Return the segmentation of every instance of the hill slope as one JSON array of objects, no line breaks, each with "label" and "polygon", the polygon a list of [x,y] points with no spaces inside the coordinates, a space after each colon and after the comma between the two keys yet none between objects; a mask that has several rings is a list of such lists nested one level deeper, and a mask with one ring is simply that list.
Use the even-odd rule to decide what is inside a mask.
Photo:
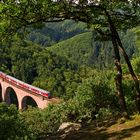
[{"label": "hill slope", "polygon": [[62,22],[50,23],[45,24],[45,26],[43,28],[34,30],[35,29],[31,29],[32,31],[27,38],[33,42],[38,44],[42,46],[49,46],[58,42],[72,37],[80,33],[82,33],[86,31],[87,30],[86,28],[86,24],[82,23],[83,22],[78,22],[78,23],[74,21],[70,20],[66,20]]},{"label": "hill slope", "polygon": [[[113,61],[114,52],[113,54],[112,43],[109,41],[103,41],[105,42],[96,41],[93,32],[86,32],[77,35],[71,38],[60,42],[48,48],[47,49],[58,55],[67,57],[70,60],[76,62],[81,65],[91,66],[94,67],[102,69],[103,68],[108,67],[112,67],[114,59]],[[120,35],[122,39],[123,44],[130,59],[131,59],[136,52],[138,53],[138,51],[136,43],[137,38],[135,33],[131,31],[128,31],[126,34],[122,33],[120,33]]]},{"label": "hill slope", "polygon": [[78,62],[80,64],[87,64],[89,60],[89,56],[90,56],[93,49],[91,42],[92,44],[92,34],[91,32],[87,32],[79,35],[77,35],[71,38],[56,44],[57,45],[51,46],[53,47],[47,48],[47,49],[53,52],[58,54],[59,55],[64,56],[70,59],[70,60]]},{"label": "hill slope", "polygon": [[113,54],[110,41],[108,42],[101,43],[97,41],[94,41],[94,36],[92,32],[87,32],[75,36],[71,38],[64,41],[60,42],[49,48],[46,48],[49,50],[57,54],[58,55],[67,57],[70,60],[76,62],[81,65],[91,66],[93,67],[97,67],[102,68],[100,67],[105,67],[109,64],[112,64],[111,57],[112,59],[112,55],[110,55],[110,53]]}]

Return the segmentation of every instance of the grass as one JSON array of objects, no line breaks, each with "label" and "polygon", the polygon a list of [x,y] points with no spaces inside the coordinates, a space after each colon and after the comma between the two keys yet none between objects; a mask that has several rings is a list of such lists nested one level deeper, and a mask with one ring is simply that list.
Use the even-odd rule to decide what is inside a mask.
[{"label": "grass", "polygon": [[[99,127],[100,126],[95,126],[95,124],[92,124],[89,126],[81,128],[79,131],[71,133],[67,135],[63,139],[64,140],[139,140],[140,138],[140,115],[133,115],[130,120],[125,120],[125,121],[121,119],[115,122],[106,123]],[[62,139],[60,136],[60,138],[56,138],[59,140]]]}]

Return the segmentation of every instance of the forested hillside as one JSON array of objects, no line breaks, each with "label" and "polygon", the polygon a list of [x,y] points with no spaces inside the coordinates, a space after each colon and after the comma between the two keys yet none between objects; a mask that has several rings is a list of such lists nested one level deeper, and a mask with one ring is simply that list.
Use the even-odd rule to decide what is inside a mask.
[{"label": "forested hillside", "polygon": [[[54,45],[52,47],[48,48],[47,49],[61,56],[65,56],[68,59],[72,61],[76,62],[81,65],[81,64],[84,65],[94,67],[99,69],[108,68],[112,67],[114,64],[113,60],[114,54],[111,42],[107,41],[101,41],[96,39],[96,34],[92,32],[85,32],[87,33],[82,33],[71,38]],[[133,56],[139,53],[139,51],[136,45],[138,41],[138,36],[132,31],[128,31],[124,33],[120,33],[123,41],[124,47],[126,48],[126,52],[131,60]]]},{"label": "forested hillside", "polygon": [[30,33],[27,37],[27,40],[31,40],[33,42],[45,47],[50,46],[53,44],[54,44],[61,41],[72,37],[76,35],[77,34],[82,33],[87,31],[86,24],[82,23],[83,22],[78,22],[78,23],[74,21],[70,20],[65,20],[67,21],[50,23],[45,24],[45,26],[41,27],[37,27],[39,28],[35,30],[33,29],[28,29],[32,31]]}]

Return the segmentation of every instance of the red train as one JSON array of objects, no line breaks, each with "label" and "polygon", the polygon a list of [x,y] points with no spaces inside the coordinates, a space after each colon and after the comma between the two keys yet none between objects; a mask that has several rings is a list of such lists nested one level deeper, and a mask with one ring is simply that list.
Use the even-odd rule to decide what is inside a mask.
[{"label": "red train", "polygon": [[50,97],[50,92],[36,87],[23,82],[15,78],[4,73],[0,71],[0,76],[2,79],[7,81],[11,83],[12,84],[16,85],[20,87],[33,92],[37,94],[39,94],[45,97],[49,97],[48,98]]}]

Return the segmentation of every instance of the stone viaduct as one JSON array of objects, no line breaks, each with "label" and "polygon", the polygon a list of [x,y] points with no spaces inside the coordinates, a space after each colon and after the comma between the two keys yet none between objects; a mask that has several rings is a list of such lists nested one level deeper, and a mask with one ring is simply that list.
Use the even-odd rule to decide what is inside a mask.
[{"label": "stone viaduct", "polygon": [[27,107],[27,105],[37,106],[38,107],[42,109],[46,107],[47,107],[48,104],[52,102],[56,102],[57,99],[53,98],[51,98],[50,93],[48,91],[44,90],[41,89],[28,84],[21,81],[11,76],[4,74],[6,73],[0,72],[0,102],[7,102],[5,103],[9,105],[12,104],[16,104],[16,105],[19,109],[23,109]]}]

